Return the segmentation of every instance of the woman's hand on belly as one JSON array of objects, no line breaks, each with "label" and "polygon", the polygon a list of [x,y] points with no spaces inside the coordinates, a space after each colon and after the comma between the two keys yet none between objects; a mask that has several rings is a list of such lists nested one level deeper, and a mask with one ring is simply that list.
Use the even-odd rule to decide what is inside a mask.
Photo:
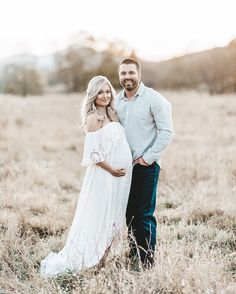
[{"label": "woman's hand on belly", "polygon": [[125,176],[126,172],[126,170],[122,168],[120,169],[113,169],[113,172],[110,173],[115,177],[118,177]]},{"label": "woman's hand on belly", "polygon": [[95,164],[99,166],[111,174],[112,176],[117,177],[125,176],[126,172],[127,171],[123,168],[114,168],[109,164],[105,161],[101,162]]}]

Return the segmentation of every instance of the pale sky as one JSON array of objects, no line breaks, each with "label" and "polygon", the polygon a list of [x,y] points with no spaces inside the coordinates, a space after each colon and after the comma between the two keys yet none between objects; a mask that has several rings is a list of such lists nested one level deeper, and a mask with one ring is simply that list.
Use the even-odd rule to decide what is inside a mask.
[{"label": "pale sky", "polygon": [[124,41],[130,47],[135,49],[139,57],[148,60],[159,60],[173,57],[218,46],[225,46],[232,38],[236,38],[236,0],[121,0],[117,1],[105,0],[0,0],[0,59],[15,54],[27,52],[39,55],[47,54],[57,50],[64,49],[71,39],[73,35],[82,30],[89,32],[98,38]]}]

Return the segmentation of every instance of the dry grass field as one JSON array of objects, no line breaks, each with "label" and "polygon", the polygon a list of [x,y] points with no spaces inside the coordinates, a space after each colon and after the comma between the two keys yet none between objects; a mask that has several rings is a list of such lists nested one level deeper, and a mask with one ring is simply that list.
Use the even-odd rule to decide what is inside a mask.
[{"label": "dry grass field", "polygon": [[99,271],[95,268],[85,270],[75,275],[66,275],[51,279],[43,279],[39,273],[39,262],[52,250],[56,251],[62,248],[73,216],[85,170],[80,165],[83,149],[83,133],[80,127],[79,108],[82,96],[74,95],[55,95],[25,98],[8,96],[0,96],[0,293],[157,293],[236,293],[236,102],[236,95],[210,96],[206,93],[188,92],[162,92],[172,102],[175,133],[175,138],[164,156],[157,200],[158,238],[155,267],[150,270],[135,271],[130,269],[125,259],[125,252],[127,248],[127,240],[116,242],[122,249],[119,255],[111,253],[106,266]]}]

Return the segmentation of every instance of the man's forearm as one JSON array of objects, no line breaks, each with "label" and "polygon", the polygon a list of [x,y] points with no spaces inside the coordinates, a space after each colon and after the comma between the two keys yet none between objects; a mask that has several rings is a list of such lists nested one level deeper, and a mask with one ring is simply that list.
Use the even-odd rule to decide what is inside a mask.
[{"label": "man's forearm", "polygon": [[158,135],[154,143],[143,155],[143,156],[144,161],[151,165],[154,161],[158,161],[160,158],[162,154],[170,143],[173,137],[173,130],[162,130]]}]

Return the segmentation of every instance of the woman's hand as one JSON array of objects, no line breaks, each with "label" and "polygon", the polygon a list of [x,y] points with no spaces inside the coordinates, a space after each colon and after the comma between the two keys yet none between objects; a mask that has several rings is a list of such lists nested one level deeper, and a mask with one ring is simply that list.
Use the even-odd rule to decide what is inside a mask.
[{"label": "woman's hand", "polygon": [[110,173],[111,173],[111,175],[115,176],[113,177],[118,177],[125,176],[126,172],[126,170],[122,168],[120,169],[112,169]]},{"label": "woman's hand", "polygon": [[126,174],[126,170],[122,168],[116,169],[118,168],[114,168],[109,164],[105,161],[101,162],[95,164],[99,166],[108,172],[113,176],[116,177],[120,177],[125,175]]}]

